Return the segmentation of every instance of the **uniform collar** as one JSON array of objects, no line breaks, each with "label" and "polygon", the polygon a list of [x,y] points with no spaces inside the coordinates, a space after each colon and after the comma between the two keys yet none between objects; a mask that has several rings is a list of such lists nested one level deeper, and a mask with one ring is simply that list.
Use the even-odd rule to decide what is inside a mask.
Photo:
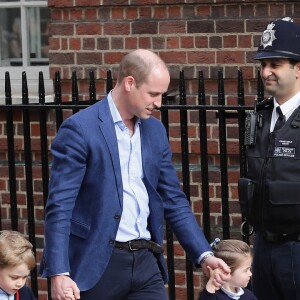
[{"label": "uniform collar", "polygon": [[[300,92],[294,95],[294,96],[284,103],[285,104],[280,105],[281,110],[284,116],[287,114],[288,114],[293,111],[296,107],[300,106]],[[275,110],[277,106],[280,106],[274,97],[274,108]]]}]

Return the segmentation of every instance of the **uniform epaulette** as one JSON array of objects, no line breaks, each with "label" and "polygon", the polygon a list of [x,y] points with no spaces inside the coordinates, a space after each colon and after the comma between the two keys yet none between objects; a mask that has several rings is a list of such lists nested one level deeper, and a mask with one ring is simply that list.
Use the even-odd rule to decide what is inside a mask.
[{"label": "uniform epaulette", "polygon": [[268,97],[270,98],[267,98],[260,102],[256,104],[256,109],[257,111],[262,110],[268,109],[272,108],[273,110],[274,104],[273,97]]}]

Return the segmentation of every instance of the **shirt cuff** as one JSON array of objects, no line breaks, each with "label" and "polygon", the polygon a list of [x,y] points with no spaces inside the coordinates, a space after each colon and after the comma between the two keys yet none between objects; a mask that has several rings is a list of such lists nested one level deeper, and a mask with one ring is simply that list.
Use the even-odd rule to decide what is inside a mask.
[{"label": "shirt cuff", "polygon": [[71,274],[68,272],[63,272],[65,273],[54,274],[56,275],[51,275],[50,277],[64,275],[64,276],[68,276]]},{"label": "shirt cuff", "polygon": [[211,251],[206,251],[202,253],[198,260],[198,264],[200,265],[210,256],[214,256],[214,253]]}]

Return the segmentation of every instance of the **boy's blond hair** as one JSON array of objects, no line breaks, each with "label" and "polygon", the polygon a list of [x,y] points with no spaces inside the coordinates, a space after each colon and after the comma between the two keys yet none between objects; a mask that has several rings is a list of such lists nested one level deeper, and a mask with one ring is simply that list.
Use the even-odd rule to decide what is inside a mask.
[{"label": "boy's blond hair", "polygon": [[5,230],[0,232],[0,268],[12,267],[17,266],[23,263],[27,265],[29,270],[31,270],[36,266],[35,256],[32,250],[32,245],[20,232],[14,231]]}]

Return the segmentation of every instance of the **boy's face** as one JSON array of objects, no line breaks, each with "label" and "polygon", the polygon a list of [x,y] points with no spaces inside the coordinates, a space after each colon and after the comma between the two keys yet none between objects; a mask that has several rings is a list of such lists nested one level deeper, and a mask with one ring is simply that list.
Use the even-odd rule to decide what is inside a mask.
[{"label": "boy's face", "polygon": [[27,277],[29,276],[30,271],[25,263],[21,264],[17,266],[11,267],[0,268],[0,288],[9,294],[14,294],[21,288],[25,285]]}]

